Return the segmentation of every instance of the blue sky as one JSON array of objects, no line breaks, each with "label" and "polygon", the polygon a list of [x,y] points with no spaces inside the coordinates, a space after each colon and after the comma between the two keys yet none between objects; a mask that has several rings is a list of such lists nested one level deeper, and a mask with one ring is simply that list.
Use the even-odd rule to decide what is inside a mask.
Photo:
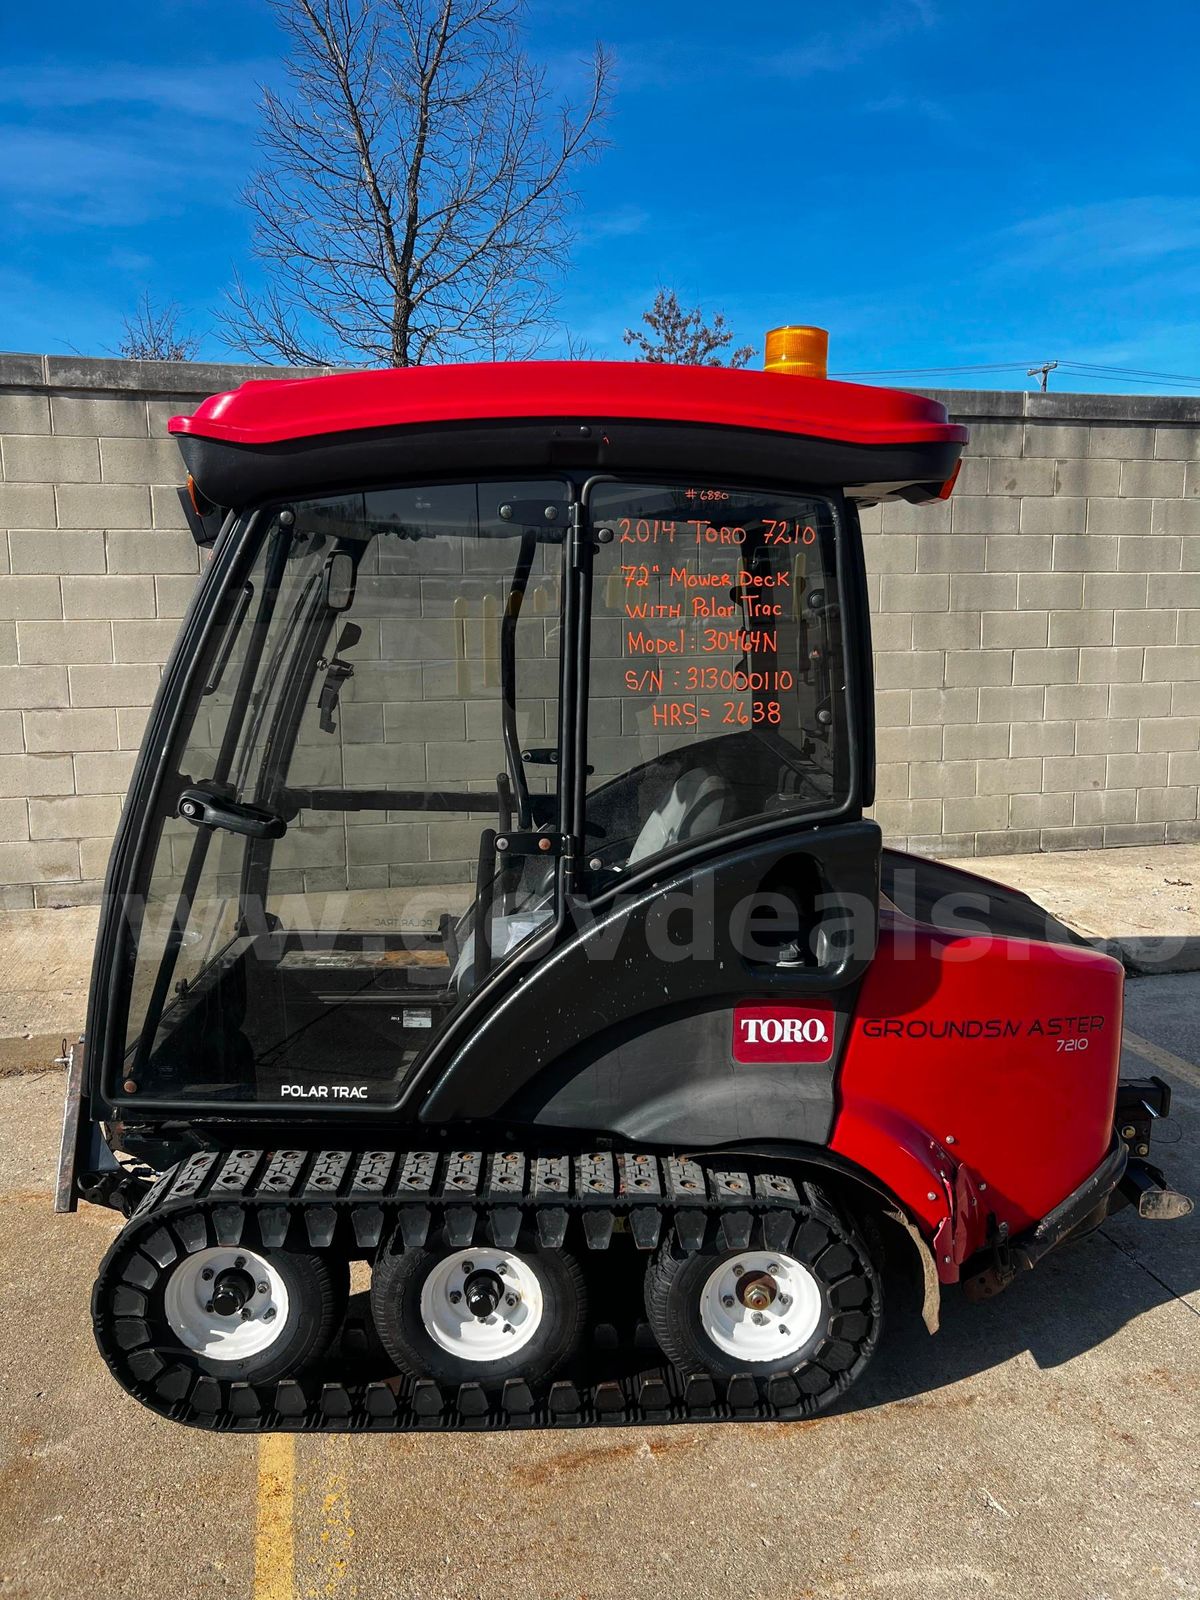
[{"label": "blue sky", "polygon": [[[565,88],[581,86],[580,62],[597,36],[617,55],[617,90],[604,158],[582,174],[577,243],[562,285],[561,318],[600,355],[625,355],[620,335],[663,284],[729,318],[740,341],[760,345],[763,330],[781,321],[816,321],[831,329],[831,369],[850,372],[1068,360],[1189,376],[1200,373],[1200,121],[1196,118],[1200,9],[1193,0],[1132,7],[1127,0],[851,0],[731,5],[701,0],[532,0],[528,46]],[[188,321],[203,332],[235,270],[248,270],[250,229],[237,194],[253,163],[258,84],[279,81],[280,39],[263,0],[57,0],[52,6],[4,5],[0,32],[0,349],[109,354],[140,291],[181,303]],[[1169,389],[1164,382],[1053,376],[1053,388]],[[925,379],[935,384],[1025,387],[1023,370]],[[210,333],[201,355],[228,353]]]}]

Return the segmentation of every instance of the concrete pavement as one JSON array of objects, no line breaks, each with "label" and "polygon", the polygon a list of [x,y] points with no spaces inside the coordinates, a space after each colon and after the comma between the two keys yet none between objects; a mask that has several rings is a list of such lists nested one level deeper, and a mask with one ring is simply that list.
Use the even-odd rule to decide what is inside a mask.
[{"label": "concrete pavement", "polygon": [[979,858],[948,863],[1020,888],[1081,933],[1105,944],[1131,970],[1150,974],[1200,969],[1200,844],[1060,852]]},{"label": "concrete pavement", "polygon": [[68,908],[0,912],[0,1076],[43,1069],[59,1054],[63,1037],[78,1037],[84,1026],[90,965],[98,913],[94,905]]}]

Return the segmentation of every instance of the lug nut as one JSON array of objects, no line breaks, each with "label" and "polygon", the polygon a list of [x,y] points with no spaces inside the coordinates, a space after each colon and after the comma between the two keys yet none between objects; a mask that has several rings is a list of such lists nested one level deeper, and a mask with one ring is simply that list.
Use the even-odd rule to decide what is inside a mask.
[{"label": "lug nut", "polygon": [[252,1319],[252,1313],[250,1308],[246,1307],[241,1310],[241,1318],[244,1322]]},{"label": "lug nut", "polygon": [[733,1295],[724,1295],[722,1298],[722,1303],[725,1308],[733,1308],[735,1301]]},{"label": "lug nut", "polygon": [[506,1305],[509,1307],[515,1307],[518,1302],[518,1297],[514,1294],[510,1294],[506,1296]]},{"label": "lug nut", "polygon": [[264,1280],[257,1283],[257,1290],[260,1294],[264,1294],[268,1293],[269,1287],[268,1283]]},{"label": "lug nut", "polygon": [[752,1321],[757,1325],[763,1325],[766,1321],[766,1315],[762,1312],[754,1312],[752,1315]]},{"label": "lug nut", "polygon": [[211,1299],[205,1303],[204,1309],[208,1313],[213,1313],[215,1307]]},{"label": "lug nut", "polygon": [[785,1308],[791,1304],[791,1297],[785,1294],[779,1294],[779,1303],[781,1307]]},{"label": "lug nut", "polygon": [[508,1272],[508,1267],[506,1263],[502,1262],[497,1265],[496,1270],[499,1276],[506,1276]]},{"label": "lug nut", "polygon": [[743,1265],[738,1263],[733,1266],[732,1270],[735,1277],[739,1277],[743,1275],[745,1269]]},{"label": "lug nut", "polygon": [[451,1304],[457,1304],[460,1302],[462,1297],[460,1291],[451,1290],[448,1297]]},{"label": "lug nut", "polygon": [[238,1269],[244,1268],[245,1263],[245,1256],[240,1255],[235,1258],[234,1266]]},{"label": "lug nut", "polygon": [[780,1264],[772,1262],[768,1265],[767,1270],[770,1275],[774,1276],[778,1276],[781,1271]]},{"label": "lug nut", "polygon": [[463,1262],[461,1266],[461,1271],[465,1274],[470,1274],[474,1269],[474,1263],[468,1260]]},{"label": "lug nut", "polygon": [[208,1281],[214,1277],[214,1272],[212,1268],[205,1267],[202,1271],[201,1275],[203,1280]]}]

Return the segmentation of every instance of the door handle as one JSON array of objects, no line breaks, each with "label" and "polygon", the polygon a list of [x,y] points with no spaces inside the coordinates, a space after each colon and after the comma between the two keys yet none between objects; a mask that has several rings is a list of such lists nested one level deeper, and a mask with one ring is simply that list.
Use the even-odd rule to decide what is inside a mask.
[{"label": "door handle", "polygon": [[287,824],[282,817],[265,808],[222,798],[203,788],[191,787],[183,790],[178,801],[178,814],[197,827],[219,828],[256,839],[273,839],[281,837],[286,831]]}]

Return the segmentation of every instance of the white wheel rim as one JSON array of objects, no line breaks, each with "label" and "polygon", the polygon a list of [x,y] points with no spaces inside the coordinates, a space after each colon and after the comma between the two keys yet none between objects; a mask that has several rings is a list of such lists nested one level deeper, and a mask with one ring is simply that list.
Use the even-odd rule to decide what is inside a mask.
[{"label": "white wheel rim", "polygon": [[[249,1250],[222,1246],[201,1250],[181,1261],[168,1279],[164,1294],[164,1312],[169,1326],[189,1350],[210,1360],[241,1361],[261,1353],[278,1341],[288,1323],[289,1297],[284,1280],[268,1258]],[[224,1315],[211,1308],[214,1286],[223,1272],[246,1273],[254,1286],[242,1308]]]},{"label": "white wheel rim", "polygon": [[[428,1274],[421,1289],[420,1310],[427,1333],[442,1350],[466,1362],[494,1363],[521,1350],[536,1334],[544,1316],[544,1298],[540,1278],[526,1260],[511,1252],[485,1247],[460,1250],[440,1259]],[[484,1319],[474,1315],[468,1305],[464,1286],[473,1274],[481,1272],[493,1274],[501,1286],[501,1297],[494,1311]]]},{"label": "white wheel rim", "polygon": [[701,1291],[699,1309],[700,1325],[708,1338],[724,1355],[751,1363],[773,1362],[792,1356],[810,1340],[820,1324],[823,1308],[820,1286],[811,1271],[795,1258],[780,1252],[744,1251],[728,1256],[712,1271]]}]

